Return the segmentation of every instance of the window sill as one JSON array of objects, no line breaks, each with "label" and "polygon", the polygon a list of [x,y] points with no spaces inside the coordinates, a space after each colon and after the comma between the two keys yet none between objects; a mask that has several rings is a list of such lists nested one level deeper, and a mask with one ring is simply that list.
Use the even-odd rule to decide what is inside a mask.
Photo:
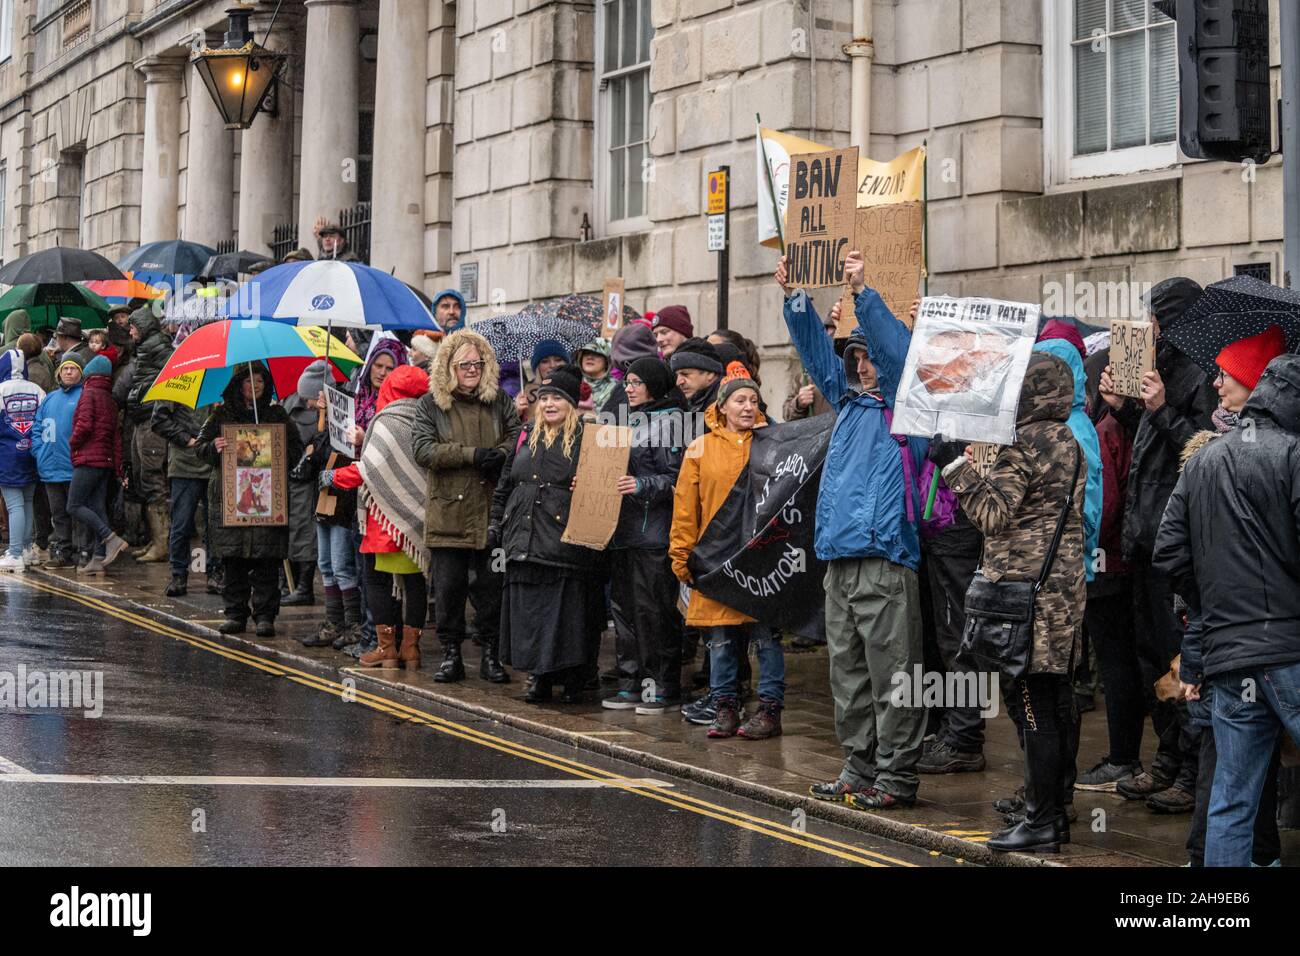
[{"label": "window sill", "polygon": [[1163,181],[1182,177],[1184,161],[1180,159],[1172,166],[1165,168],[1127,173],[1119,172],[1084,178],[1076,178],[1064,183],[1054,184],[1044,189],[1043,195],[1065,194],[1102,188],[1113,185],[1126,185],[1138,183]]}]

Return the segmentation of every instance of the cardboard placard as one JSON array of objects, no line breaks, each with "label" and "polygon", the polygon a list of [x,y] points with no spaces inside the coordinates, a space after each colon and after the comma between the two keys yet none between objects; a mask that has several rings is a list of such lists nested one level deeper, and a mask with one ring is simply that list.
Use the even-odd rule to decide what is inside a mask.
[{"label": "cardboard placard", "polygon": [[844,284],[844,261],[855,240],[856,183],[854,174],[858,163],[858,149],[852,148],[796,155],[791,158],[789,202],[786,215],[786,251],[790,285],[795,288],[812,289],[836,286]]},{"label": "cardboard placard", "polygon": [[1140,397],[1142,377],[1155,368],[1155,334],[1152,322],[1113,319],[1111,323],[1110,372],[1114,394],[1132,397]]},{"label": "cardboard placard", "polygon": [[562,536],[562,542],[603,550],[608,544],[618,523],[623,497],[617,490],[617,479],[626,475],[632,441],[632,429],[618,426],[588,424],[583,432],[568,521]]},{"label": "cardboard placard", "polygon": [[331,447],[339,453],[351,457],[356,454],[356,450],[348,439],[347,434],[355,424],[355,401],[352,396],[328,383],[325,388],[328,428]]},{"label": "cardboard placard", "polygon": [[[338,502],[337,496],[329,487],[320,491],[316,505],[316,513],[323,516],[330,517],[336,513]],[[337,452],[331,452],[328,458],[326,466],[327,471],[335,468],[339,456]]]},{"label": "cardboard placard", "polygon": [[973,466],[981,477],[987,477],[1003,446],[998,444],[986,442],[973,442],[970,446],[973,458]]},{"label": "cardboard placard", "polygon": [[612,339],[615,333],[622,327],[625,286],[625,281],[622,277],[605,279],[603,290],[603,306],[602,337],[606,339]]},{"label": "cardboard placard", "polygon": [[856,328],[858,323],[855,312],[855,298],[850,287],[845,286],[840,297],[840,312],[835,335],[836,339],[847,338]]},{"label": "cardboard placard", "polygon": [[222,455],[222,524],[228,527],[266,526],[282,526],[288,524],[287,465],[287,447],[286,426],[282,423],[222,425],[221,435],[228,443]]},{"label": "cardboard placard", "polygon": [[910,328],[909,310],[919,291],[922,271],[924,205],[920,202],[877,204],[856,211],[855,247],[863,254],[865,284],[879,293],[886,305],[897,318]]}]

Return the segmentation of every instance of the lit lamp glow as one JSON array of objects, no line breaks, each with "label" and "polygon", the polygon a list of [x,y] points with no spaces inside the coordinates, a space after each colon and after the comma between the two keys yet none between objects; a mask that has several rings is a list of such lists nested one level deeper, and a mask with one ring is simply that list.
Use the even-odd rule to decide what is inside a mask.
[{"label": "lit lamp glow", "polygon": [[192,55],[191,60],[223,118],[227,129],[249,129],[286,59],[285,54],[268,50],[255,42],[249,27],[249,17],[254,9],[248,5],[238,5],[227,10],[228,26],[223,45],[215,49],[206,46]]}]

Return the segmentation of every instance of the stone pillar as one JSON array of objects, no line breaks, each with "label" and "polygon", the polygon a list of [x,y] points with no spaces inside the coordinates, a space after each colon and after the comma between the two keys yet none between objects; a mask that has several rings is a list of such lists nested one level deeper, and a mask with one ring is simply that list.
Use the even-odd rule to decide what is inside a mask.
[{"label": "stone pillar", "polygon": [[134,64],[145,76],[145,107],[140,224],[140,244],[178,238],[180,104],[183,72],[188,66],[182,58],[148,57]]},{"label": "stone pillar", "polygon": [[427,3],[380,0],[374,136],[376,144],[384,144],[381,188],[372,190],[371,264],[385,270],[392,269],[397,277],[416,286],[424,285],[424,216],[426,93],[426,53],[428,44]]},{"label": "stone pillar", "polygon": [[[240,248],[265,254],[271,254],[271,240],[274,227],[291,219],[293,199],[294,98],[291,61],[283,68],[276,93],[276,116],[262,111],[255,117],[251,126],[241,134],[240,181],[238,232]],[[257,40],[270,50],[289,52],[298,25],[297,18],[282,10],[276,19],[274,33],[266,37],[270,16],[268,12],[259,12],[250,19],[250,26]]]},{"label": "stone pillar", "polygon": [[[215,247],[220,242],[228,240],[233,236],[234,154],[233,131],[227,130],[223,119],[197,72],[191,66],[188,70],[188,150],[184,239]],[[146,177],[145,189],[150,185]]]},{"label": "stone pillar", "polygon": [[304,61],[299,216],[299,245],[317,253],[312,230],[318,215],[334,220],[340,210],[354,205],[357,200],[357,184],[359,65],[359,18],[356,0],[305,0],[307,19]]}]

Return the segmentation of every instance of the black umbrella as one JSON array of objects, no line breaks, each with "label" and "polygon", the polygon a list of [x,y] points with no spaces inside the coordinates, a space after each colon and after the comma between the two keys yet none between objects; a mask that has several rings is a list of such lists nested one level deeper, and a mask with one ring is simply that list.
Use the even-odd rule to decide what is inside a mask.
[{"label": "black umbrella", "polygon": [[99,280],[120,280],[126,277],[111,261],[92,251],[69,247],[55,246],[19,258],[0,268],[0,283],[8,285],[30,284],[65,283]]},{"label": "black umbrella", "polygon": [[1285,333],[1287,352],[1300,352],[1300,293],[1269,284],[1250,276],[1235,276],[1208,286],[1177,323],[1160,334],[1177,347],[1211,377],[1218,375],[1216,359],[1224,347],[1242,339],[1259,334],[1276,324]]},{"label": "black umbrella", "polygon": [[236,279],[241,274],[248,274],[257,266],[263,263],[272,264],[273,260],[264,255],[246,250],[230,253],[220,253],[209,258],[203,267],[201,274],[210,279]]}]

